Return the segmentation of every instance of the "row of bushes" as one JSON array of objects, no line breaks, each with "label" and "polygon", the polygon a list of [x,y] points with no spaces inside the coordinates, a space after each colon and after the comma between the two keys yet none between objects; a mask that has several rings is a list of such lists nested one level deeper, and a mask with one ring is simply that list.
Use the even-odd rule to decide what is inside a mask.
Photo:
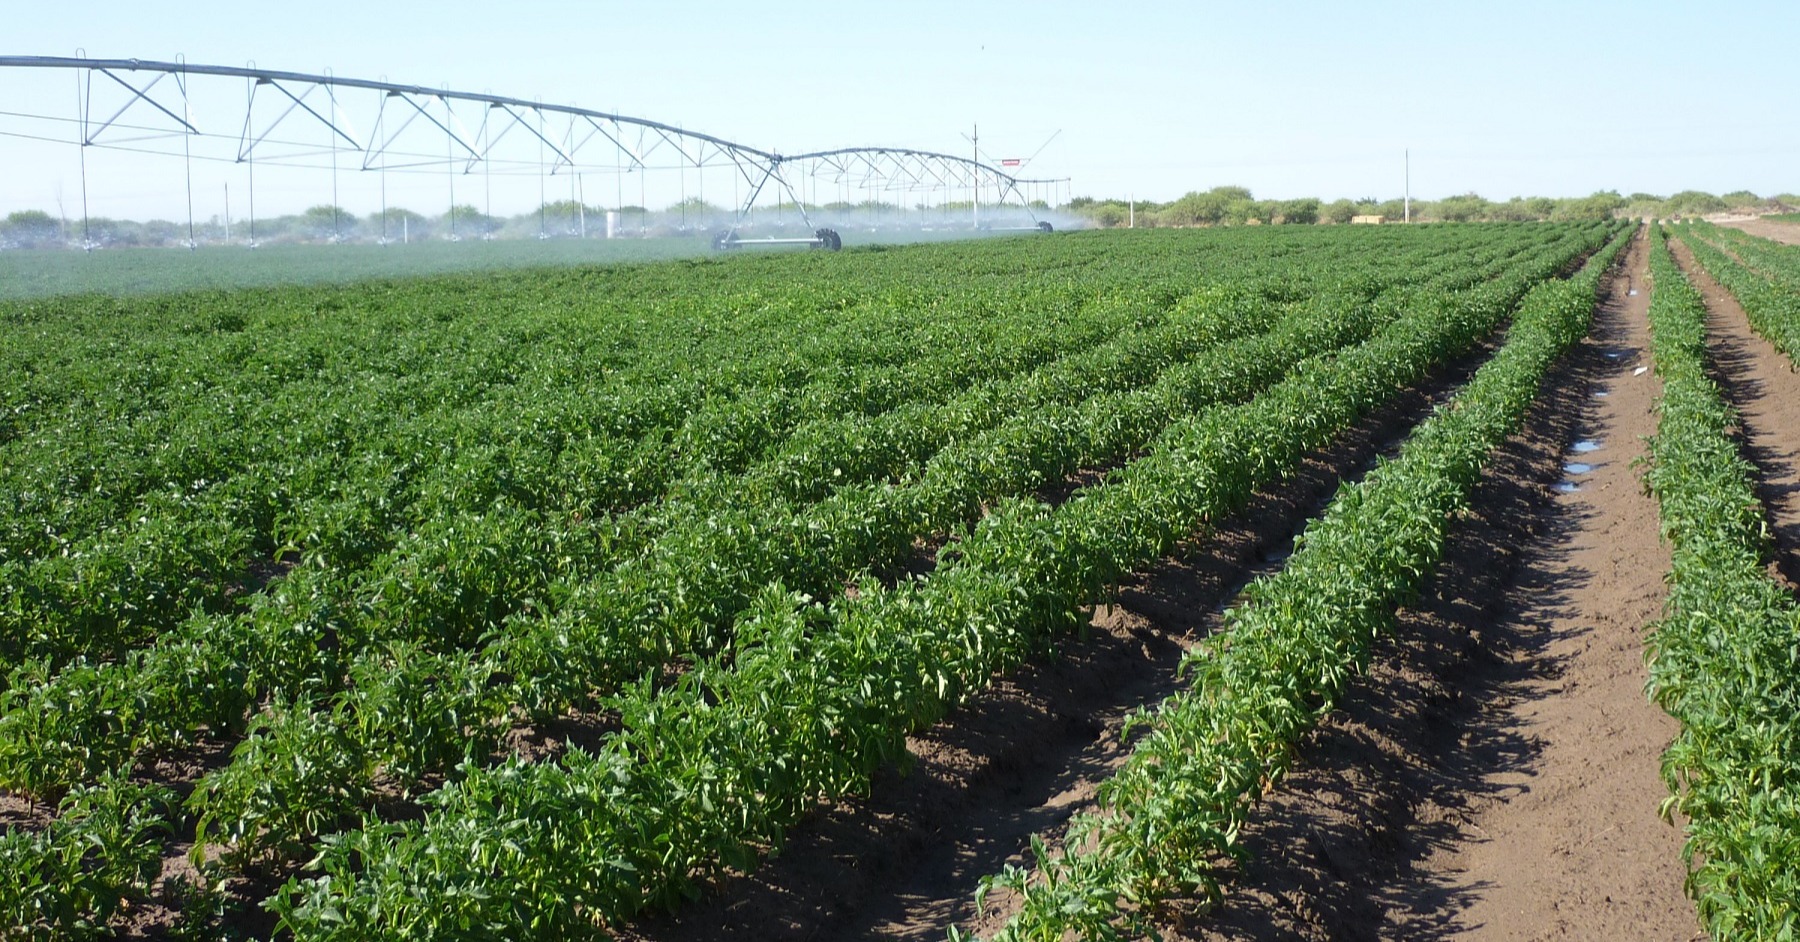
[{"label": "row of bushes", "polygon": [[[1168,203],[1077,197],[1066,208],[1103,227],[1130,225],[1142,227],[1210,225],[1348,223],[1358,216],[1380,216],[1389,221],[1401,220],[1409,214],[1404,199],[1339,199],[1328,204],[1317,198],[1256,200],[1247,188],[1221,185],[1205,192],[1194,191]],[[1690,190],[1664,197],[1640,192],[1624,196],[1615,191],[1601,191],[1581,198],[1517,197],[1498,203],[1472,193],[1432,201],[1412,200],[1409,213],[1413,221],[1490,221],[1599,221],[1614,218],[1653,218],[1690,217],[1726,211],[1760,212],[1800,207],[1800,195],[1786,194],[1763,198],[1746,190],[1720,195]]]}]

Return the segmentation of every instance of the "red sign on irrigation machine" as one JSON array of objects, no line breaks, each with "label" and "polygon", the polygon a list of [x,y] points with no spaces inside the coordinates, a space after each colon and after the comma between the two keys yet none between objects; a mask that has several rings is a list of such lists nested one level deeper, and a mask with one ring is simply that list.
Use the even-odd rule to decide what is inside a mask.
[{"label": "red sign on irrigation machine", "polygon": [[1022,160],[1017,158],[1010,158],[1001,160],[1001,165],[1004,167],[1018,167],[1022,165]]}]

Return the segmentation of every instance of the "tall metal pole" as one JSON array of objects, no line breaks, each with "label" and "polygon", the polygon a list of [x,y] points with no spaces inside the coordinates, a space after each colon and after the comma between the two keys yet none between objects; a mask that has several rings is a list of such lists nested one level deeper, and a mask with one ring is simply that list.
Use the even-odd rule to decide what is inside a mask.
[{"label": "tall metal pole", "polygon": [[88,72],[86,89],[84,93],[81,74],[77,74],[78,102],[80,109],[80,140],[78,152],[80,159],[83,222],[82,226],[84,251],[92,251],[92,243],[90,234],[87,180],[85,154],[88,143],[88,118],[91,94],[91,72]]},{"label": "tall metal pole", "polygon": [[972,126],[974,132],[971,139],[974,162],[971,166],[972,220],[972,227],[979,230],[979,167],[978,124]]},{"label": "tall metal pole", "polygon": [[[193,113],[188,98],[186,78],[184,74],[177,76],[183,98],[183,116],[189,128],[183,130],[184,160],[188,221],[188,248],[193,251],[196,247],[193,205],[193,189],[191,167],[191,149],[189,137],[193,123]],[[179,61],[185,62],[185,58],[181,57]]]},{"label": "tall metal pole", "polygon": [[245,115],[245,140],[251,143],[244,149],[243,158],[246,162],[247,174],[247,193],[249,224],[249,232],[248,247],[256,248],[256,240],[254,194],[254,151],[255,143],[249,137],[253,112],[256,84],[254,79],[246,75],[247,95]]},{"label": "tall metal pole", "polygon": [[491,105],[484,115],[482,127],[483,141],[482,145],[483,153],[482,157],[484,173],[485,203],[485,214],[487,218],[482,227],[484,240],[494,239],[493,225],[491,182],[491,155],[492,139],[490,127],[493,109]]},{"label": "tall metal pole", "polygon": [[[386,156],[386,145],[382,144],[379,172],[381,211],[381,233],[380,245],[385,247],[390,244],[389,231],[389,213],[387,203],[385,182]],[[383,141],[382,132],[382,123],[385,112],[385,97],[381,107],[377,112],[373,142]]]},{"label": "tall metal pole", "polygon": [[[331,154],[332,202],[332,220],[333,228],[332,243],[341,244],[343,240],[341,229],[340,202],[337,151],[335,127],[328,127],[328,138]],[[339,121],[339,113],[336,107],[335,96],[329,83],[326,88],[331,105],[331,114],[334,122]]]},{"label": "tall metal pole", "polygon": [[547,188],[544,166],[545,156],[543,135],[545,126],[544,116],[541,108],[537,111],[538,121],[540,198],[540,227],[539,240],[547,239]]},{"label": "tall metal pole", "polygon": [[455,174],[454,137],[449,129],[454,120],[448,97],[439,96],[446,106],[446,118],[445,122],[446,134],[447,174],[449,197],[449,241],[459,241],[456,224],[455,190],[454,183]]}]

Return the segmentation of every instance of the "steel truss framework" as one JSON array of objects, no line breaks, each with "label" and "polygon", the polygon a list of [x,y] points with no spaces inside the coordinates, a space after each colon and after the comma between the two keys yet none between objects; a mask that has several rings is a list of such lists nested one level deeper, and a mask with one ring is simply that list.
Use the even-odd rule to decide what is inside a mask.
[{"label": "steel truss framework", "polygon": [[[819,206],[910,198],[924,202],[968,199],[977,226],[982,205],[1014,204],[1037,222],[1030,194],[1049,192],[1065,180],[1025,179],[972,157],[904,147],[854,147],[786,154],[653,120],[574,106],[496,95],[319,74],[167,61],[0,55],[0,69],[72,70],[79,93],[76,117],[8,112],[9,116],[76,125],[86,204],[86,150],[102,148],[177,155],[188,161],[190,236],[192,242],[192,162],[225,161],[249,166],[253,221],[256,165],[331,169],[335,205],[338,173],[445,173],[455,203],[455,177],[482,174],[564,176],[596,171],[623,174],[728,168],[734,179],[734,234],[762,198],[793,207],[809,228]],[[243,79],[241,118],[203,127],[190,103],[198,80]],[[67,135],[0,132],[1,136],[70,142]],[[382,183],[383,219],[387,212],[385,175]]]}]

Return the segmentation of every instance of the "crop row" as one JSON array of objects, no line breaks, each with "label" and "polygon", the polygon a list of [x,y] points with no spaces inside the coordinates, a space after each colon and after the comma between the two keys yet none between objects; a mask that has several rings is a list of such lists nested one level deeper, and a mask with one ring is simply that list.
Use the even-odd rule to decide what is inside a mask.
[{"label": "crop row", "polygon": [[1693,220],[1681,224],[1680,229],[1683,233],[1700,236],[1708,241],[1728,248],[1746,264],[1775,280],[1784,282],[1791,287],[1800,282],[1800,248],[1750,234],[1737,228],[1717,225],[1701,220]]},{"label": "crop row", "polygon": [[104,933],[107,918],[117,912],[125,901],[140,898],[162,870],[163,847],[177,796],[167,788],[138,784],[120,775],[110,775],[69,793],[60,804],[58,817],[40,832],[13,829],[0,836],[0,939],[49,939]]},{"label": "crop row", "polygon": [[[1800,364],[1800,252],[1730,229],[1701,223],[1682,226],[1683,240],[1704,269],[1738,300],[1753,328],[1795,364]],[[1728,244],[1732,255],[1721,249]]]},{"label": "crop row", "polygon": [[1800,604],[1766,571],[1770,542],[1766,519],[1754,492],[1754,469],[1740,454],[1732,433],[1737,419],[1708,374],[1705,302],[1675,266],[1659,234],[1650,257],[1654,287],[1650,313],[1655,361],[1664,389],[1646,482],[1660,503],[1663,534],[1673,555],[1665,613],[1648,641],[1652,698],[1682,724],[1680,732],[1663,757],[1663,773],[1672,792],[1664,813],[1677,812],[1687,820],[1688,889],[1711,936],[1721,940],[1794,938],[1800,932],[1800,678],[1797,674]]},{"label": "crop row", "polygon": [[1161,904],[1174,897],[1219,898],[1219,864],[1241,853],[1237,839],[1253,804],[1284,777],[1300,738],[1334,707],[1346,684],[1367,665],[1373,643],[1393,626],[1394,613],[1436,569],[1450,524],[1466,503],[1491,451],[1517,428],[1553,361],[1588,330],[1598,279],[1625,241],[1621,237],[1571,282],[1543,284],[1523,300],[1504,345],[1456,396],[1411,434],[1396,458],[1379,464],[1361,482],[1343,487],[1323,516],[1309,525],[1281,571],[1253,582],[1218,634],[1186,655],[1182,664],[1190,689],[1134,716],[1125,731],[1147,730],[1117,774],[1099,788],[1098,810],[1075,817],[1057,855],[1035,840],[1036,870],[1014,867],[984,882],[980,899],[999,886],[1017,892],[1021,908],[993,938],[1011,941],[1117,937],[1121,921],[1134,932],[1151,932]]},{"label": "crop row", "polygon": [[477,770],[426,798],[426,820],[397,823],[369,819],[361,829],[327,839],[316,879],[289,884],[272,904],[298,938],[352,938],[406,931],[422,937],[506,937],[524,931],[563,933],[619,921],[646,905],[675,903],[699,875],[721,866],[747,866],[816,800],[864,789],[875,767],[901,757],[906,733],[936,720],[993,676],[1039,650],[1131,570],[1289,471],[1302,455],[1492,328],[1531,282],[1507,283],[1451,296],[1426,292],[1368,343],[1304,362],[1295,374],[1243,406],[1208,409],[1170,426],[1146,454],[1054,510],[1027,502],[1002,503],[964,540],[945,550],[933,575],[886,589],[875,583],[827,605],[771,585],[738,623],[731,660],[702,659],[666,689],[635,688],[611,700],[623,728],[593,753],[571,749],[556,763],[509,762]]}]

